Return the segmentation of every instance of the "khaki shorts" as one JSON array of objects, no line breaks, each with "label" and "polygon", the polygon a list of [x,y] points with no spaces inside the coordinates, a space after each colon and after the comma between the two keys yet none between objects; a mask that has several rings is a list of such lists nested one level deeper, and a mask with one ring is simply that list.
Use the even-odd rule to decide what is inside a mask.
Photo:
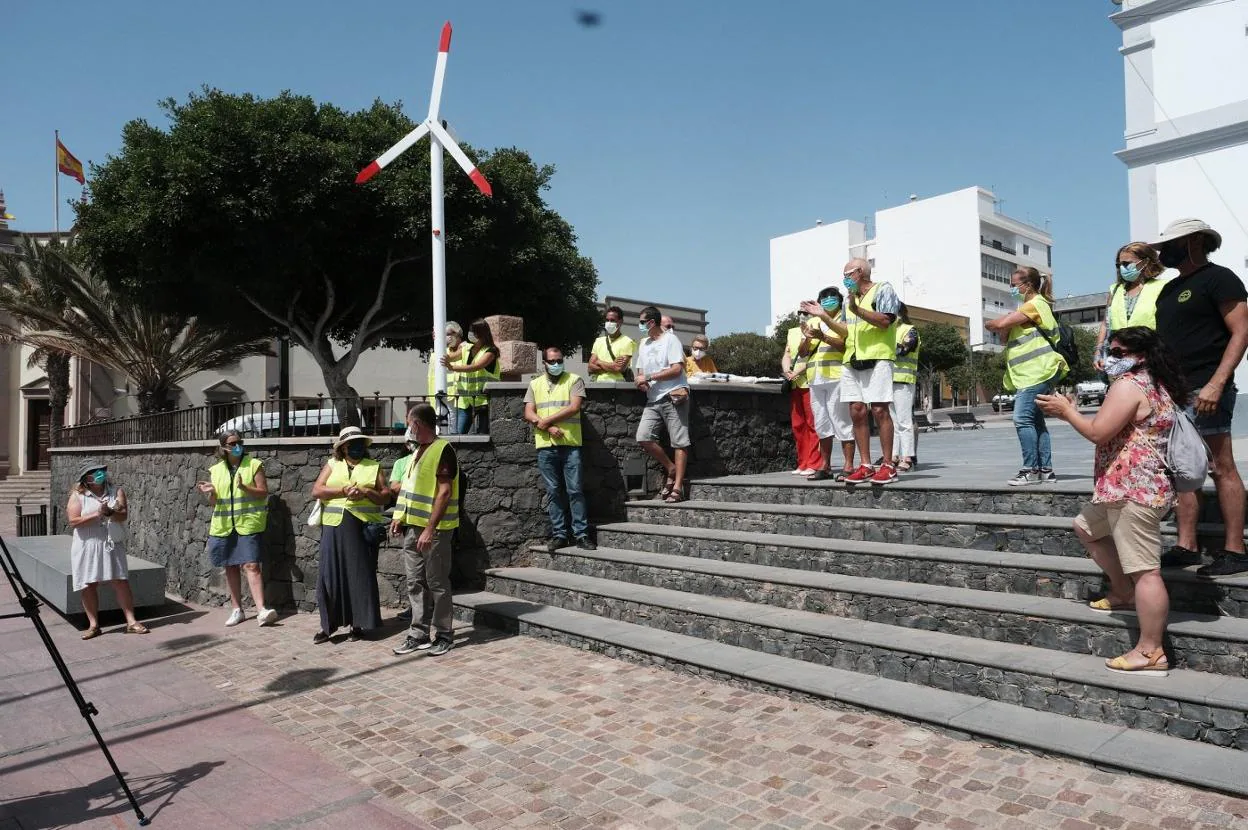
[{"label": "khaki shorts", "polygon": [[1161,546],[1160,521],[1169,508],[1152,508],[1133,502],[1111,503],[1086,503],[1075,520],[1075,524],[1095,540],[1111,536],[1117,550],[1123,572],[1127,574],[1160,568]]}]

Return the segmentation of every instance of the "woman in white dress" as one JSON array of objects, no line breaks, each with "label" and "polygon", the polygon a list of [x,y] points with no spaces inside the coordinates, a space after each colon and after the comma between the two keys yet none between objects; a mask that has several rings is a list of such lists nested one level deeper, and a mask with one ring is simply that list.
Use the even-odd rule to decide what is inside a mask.
[{"label": "woman in white dress", "polygon": [[80,591],[83,607],[88,619],[88,628],[82,635],[83,640],[92,639],[101,633],[98,622],[98,585],[103,582],[111,583],[127,622],[125,634],[146,634],[150,631],[135,618],[133,596],[128,581],[124,523],[129,513],[125,492],[108,481],[107,465],[90,461],[80,468],[77,483],[70,495],[66,512],[69,525],[72,529],[71,562],[74,590]]}]

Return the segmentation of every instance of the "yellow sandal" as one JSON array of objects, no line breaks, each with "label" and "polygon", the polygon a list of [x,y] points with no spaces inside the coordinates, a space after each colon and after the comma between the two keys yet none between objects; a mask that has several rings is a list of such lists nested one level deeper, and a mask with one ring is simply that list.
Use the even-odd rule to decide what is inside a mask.
[{"label": "yellow sandal", "polygon": [[[1168,660],[1163,649],[1159,648],[1151,652],[1142,652],[1135,648],[1123,655],[1106,660],[1106,667],[1111,671],[1127,674],[1164,677],[1168,676]],[[1148,662],[1140,666],[1131,666],[1126,657],[1133,652],[1139,652]]]}]

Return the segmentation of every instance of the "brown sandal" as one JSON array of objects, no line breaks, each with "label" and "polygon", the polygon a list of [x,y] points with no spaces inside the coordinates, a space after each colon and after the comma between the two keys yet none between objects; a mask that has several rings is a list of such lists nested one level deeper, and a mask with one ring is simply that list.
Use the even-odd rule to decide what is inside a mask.
[{"label": "brown sandal", "polygon": [[89,640],[101,635],[102,631],[98,626],[88,628],[81,636],[81,640]]},{"label": "brown sandal", "polygon": [[136,622],[135,624],[127,625],[124,633],[129,634],[146,634],[150,633],[150,630],[142,624]]},{"label": "brown sandal", "polygon": [[664,484],[659,493],[657,498],[661,500],[667,500],[674,490],[676,480],[674,475],[668,475],[665,479]]}]

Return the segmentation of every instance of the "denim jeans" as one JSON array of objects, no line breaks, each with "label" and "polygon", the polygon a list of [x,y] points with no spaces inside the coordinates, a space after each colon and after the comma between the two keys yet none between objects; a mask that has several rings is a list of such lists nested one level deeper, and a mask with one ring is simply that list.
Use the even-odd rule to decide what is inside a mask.
[{"label": "denim jeans", "polygon": [[[552,538],[570,539],[586,536],[588,532],[587,502],[582,489],[581,464],[581,447],[555,446],[537,449],[538,467],[543,477],[548,494],[548,513],[550,521]],[[570,511],[571,517],[571,535],[568,531],[567,515]]]},{"label": "denim jeans", "polygon": [[488,434],[488,406],[482,406],[462,407],[457,409],[456,434]]},{"label": "denim jeans", "polygon": [[1044,415],[1035,402],[1037,396],[1051,393],[1053,384],[1049,381],[1040,384],[1016,390],[1014,400],[1013,420],[1021,447],[1024,469],[1052,469],[1051,446],[1050,437]]}]

